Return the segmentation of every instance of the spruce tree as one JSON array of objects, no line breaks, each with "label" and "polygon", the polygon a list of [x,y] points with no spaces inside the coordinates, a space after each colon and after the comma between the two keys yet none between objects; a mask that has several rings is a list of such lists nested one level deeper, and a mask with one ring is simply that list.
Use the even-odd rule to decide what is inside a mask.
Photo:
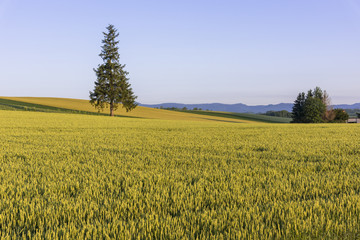
[{"label": "spruce tree", "polygon": [[292,123],[302,123],[304,120],[304,111],[305,97],[305,93],[303,92],[301,93],[299,93],[297,98],[294,103],[292,110],[292,119],[293,117]]},{"label": "spruce tree", "polygon": [[99,65],[97,69],[94,68],[97,78],[93,92],[90,91],[90,103],[100,111],[106,107],[110,107],[110,116],[114,116],[114,111],[118,108],[119,104],[129,112],[137,106],[135,101],[136,97],[133,92],[127,76],[129,73],[124,70],[125,65],[120,64],[119,59],[120,57],[117,38],[119,35],[117,31],[113,25],[109,25],[106,29],[109,31],[103,32],[104,36],[102,50],[99,55],[102,59],[103,63]]}]

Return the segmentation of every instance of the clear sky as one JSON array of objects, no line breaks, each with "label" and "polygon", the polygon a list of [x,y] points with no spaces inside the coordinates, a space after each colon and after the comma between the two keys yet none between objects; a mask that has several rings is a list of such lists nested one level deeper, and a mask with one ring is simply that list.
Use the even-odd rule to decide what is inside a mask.
[{"label": "clear sky", "polygon": [[0,96],[21,96],[66,97],[88,99],[89,91],[93,89],[95,78],[93,70],[101,61],[100,56],[102,33],[108,24],[113,24],[119,32],[121,62],[126,64],[126,70],[130,72],[130,81],[140,103],[150,103],[176,102],[183,103],[206,103],[217,102],[226,103],[265,104],[285,102],[293,102],[298,92],[319,86],[328,91],[334,104],[360,102],[360,0],[233,0],[173,0],[83,1],[0,0]]}]

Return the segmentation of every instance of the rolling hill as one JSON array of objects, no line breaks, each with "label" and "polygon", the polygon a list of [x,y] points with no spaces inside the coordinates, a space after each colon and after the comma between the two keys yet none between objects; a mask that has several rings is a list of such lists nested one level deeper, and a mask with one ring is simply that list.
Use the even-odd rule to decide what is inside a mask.
[{"label": "rolling hill", "polygon": [[[178,120],[203,121],[216,121],[240,123],[259,122],[265,122],[280,123],[289,122],[288,119],[251,114],[241,114],[218,112],[194,111],[174,111],[150,108],[141,106],[138,106],[135,110],[128,112],[121,108],[118,109],[115,113],[117,117],[131,117],[151,119]],[[86,114],[92,114],[107,115],[107,111],[100,113],[86,100],[77,99],[61,98],[24,97],[0,97],[0,109],[13,110],[23,110],[30,111],[51,112],[75,113]]]}]

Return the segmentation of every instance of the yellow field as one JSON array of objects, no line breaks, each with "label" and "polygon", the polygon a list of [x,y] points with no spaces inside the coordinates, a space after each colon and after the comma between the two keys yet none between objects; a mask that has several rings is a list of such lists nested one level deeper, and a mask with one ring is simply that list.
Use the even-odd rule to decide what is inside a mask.
[{"label": "yellow field", "polygon": [[177,121],[131,118],[111,118],[106,116],[1,110],[0,115],[0,239],[7,239],[328,239],[358,239],[360,235],[360,143],[360,125],[341,124],[298,125],[293,124],[244,124],[204,121]]},{"label": "yellow field", "polygon": [[[202,115],[165,110],[144,107],[139,106],[131,112],[126,112],[126,110],[120,107],[118,109],[115,113],[116,115],[125,116],[145,118],[153,119],[176,120],[206,121],[217,121],[236,122],[240,123],[253,122],[246,120],[232,119],[221,117]],[[98,111],[90,104],[88,100],[73,99],[65,98],[53,98],[31,97],[0,97],[6,99],[44,105],[62,108],[78,110],[83,111],[94,112]],[[104,113],[108,113],[110,109],[104,109]]]}]

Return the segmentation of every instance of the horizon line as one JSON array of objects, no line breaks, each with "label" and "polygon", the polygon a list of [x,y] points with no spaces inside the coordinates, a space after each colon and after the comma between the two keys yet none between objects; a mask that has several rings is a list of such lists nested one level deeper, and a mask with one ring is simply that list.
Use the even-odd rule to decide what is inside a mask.
[{"label": "horizon line", "polygon": [[[152,103],[145,103],[137,102],[138,104],[147,105],[154,105],[169,104],[173,104],[192,105],[196,105],[213,104],[232,105],[243,104],[241,105],[252,106],[267,106],[272,105],[289,104],[293,104],[293,102],[282,102],[278,103],[258,104],[248,104],[240,102],[234,103],[226,103],[216,102],[188,103],[174,102],[168,101],[170,102]],[[67,99],[71,99],[84,100],[86,101],[90,99],[88,99],[73,97],[43,97],[25,96],[0,96],[0,98],[4,97],[23,98],[50,98]],[[340,105],[351,105],[360,104],[360,102],[356,102],[352,103],[340,103],[332,104],[329,106]]]}]

